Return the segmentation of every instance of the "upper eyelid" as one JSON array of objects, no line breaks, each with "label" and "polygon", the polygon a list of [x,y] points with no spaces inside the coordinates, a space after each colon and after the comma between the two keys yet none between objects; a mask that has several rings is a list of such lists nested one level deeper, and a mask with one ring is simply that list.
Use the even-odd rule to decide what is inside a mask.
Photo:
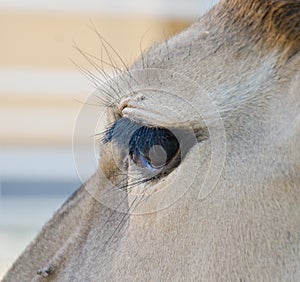
[{"label": "upper eyelid", "polygon": [[[122,118],[115,121],[107,127],[107,128],[102,134],[102,140],[104,144],[107,143],[111,143],[109,142],[115,141],[120,144],[124,145],[124,143],[125,139],[128,143],[129,142],[131,135],[137,130],[141,127],[150,127],[132,120],[127,118]],[[194,127],[194,135],[198,143],[204,141],[204,140],[209,138],[209,133],[207,129],[208,128],[197,128],[197,131]],[[179,131],[185,132],[184,128]],[[122,143],[122,138],[124,139]]]}]

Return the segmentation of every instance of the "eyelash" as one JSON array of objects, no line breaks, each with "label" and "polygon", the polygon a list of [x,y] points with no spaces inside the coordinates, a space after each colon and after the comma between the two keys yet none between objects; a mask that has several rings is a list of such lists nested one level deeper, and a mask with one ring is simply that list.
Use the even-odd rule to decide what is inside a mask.
[{"label": "eyelash", "polygon": [[109,125],[107,129],[103,132],[99,134],[97,134],[101,136],[101,140],[103,144],[106,144],[111,142],[113,137],[113,133],[116,125],[116,122],[112,123],[114,124]]}]

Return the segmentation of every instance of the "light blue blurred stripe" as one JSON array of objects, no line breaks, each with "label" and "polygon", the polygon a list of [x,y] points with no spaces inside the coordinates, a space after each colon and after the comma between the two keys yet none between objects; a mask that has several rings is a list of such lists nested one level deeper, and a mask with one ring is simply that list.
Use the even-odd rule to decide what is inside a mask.
[{"label": "light blue blurred stripe", "polygon": [[193,19],[198,17],[209,9],[214,4],[220,1],[216,0],[145,0],[141,1],[133,0],[113,0],[115,1],[107,0],[42,0],[44,1],[36,0],[2,0],[0,3],[0,9],[17,9],[33,11],[41,11],[71,13],[95,13],[140,15],[157,16],[171,18],[180,18]]}]

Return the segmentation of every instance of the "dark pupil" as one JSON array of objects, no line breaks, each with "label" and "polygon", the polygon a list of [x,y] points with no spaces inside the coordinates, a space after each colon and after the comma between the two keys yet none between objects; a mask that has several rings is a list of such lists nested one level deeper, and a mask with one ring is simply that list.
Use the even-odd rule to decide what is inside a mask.
[{"label": "dark pupil", "polygon": [[138,164],[144,165],[145,161],[149,163],[153,168],[159,168],[168,164],[176,155],[180,147],[179,142],[171,131],[167,129],[159,128],[154,128],[142,127],[134,132],[130,140],[129,147],[129,153],[134,162]]}]

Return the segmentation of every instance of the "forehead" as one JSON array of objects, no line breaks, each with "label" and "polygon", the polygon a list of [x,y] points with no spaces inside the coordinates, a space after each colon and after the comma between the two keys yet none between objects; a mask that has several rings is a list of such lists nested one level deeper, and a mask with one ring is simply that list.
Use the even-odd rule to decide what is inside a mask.
[{"label": "forehead", "polygon": [[[191,56],[197,62],[203,62],[205,58],[209,57],[210,61],[216,55],[220,54],[223,50],[229,55],[231,52],[235,57],[230,60],[243,59],[255,52],[254,57],[260,57],[276,53],[284,61],[288,60],[296,54],[300,49],[300,1],[262,0],[229,0],[222,1],[207,14],[186,31],[156,47],[151,50],[143,63],[148,67],[159,65],[177,67],[168,63],[170,61],[177,61],[181,60],[181,64],[189,62]],[[254,63],[258,60],[249,60],[248,65]]]},{"label": "forehead", "polygon": [[[217,97],[223,97],[230,92],[236,96],[241,96],[246,92],[272,91],[272,88],[277,88],[271,82],[276,82],[276,73],[283,71],[281,67],[294,58],[300,49],[300,1],[265,1],[257,0],[233,1],[223,1],[206,15],[184,32],[152,48],[149,52],[145,54],[133,65],[133,69],[156,68],[171,70],[187,76],[198,83],[201,87],[211,95]],[[174,80],[173,84],[180,83]]]}]

